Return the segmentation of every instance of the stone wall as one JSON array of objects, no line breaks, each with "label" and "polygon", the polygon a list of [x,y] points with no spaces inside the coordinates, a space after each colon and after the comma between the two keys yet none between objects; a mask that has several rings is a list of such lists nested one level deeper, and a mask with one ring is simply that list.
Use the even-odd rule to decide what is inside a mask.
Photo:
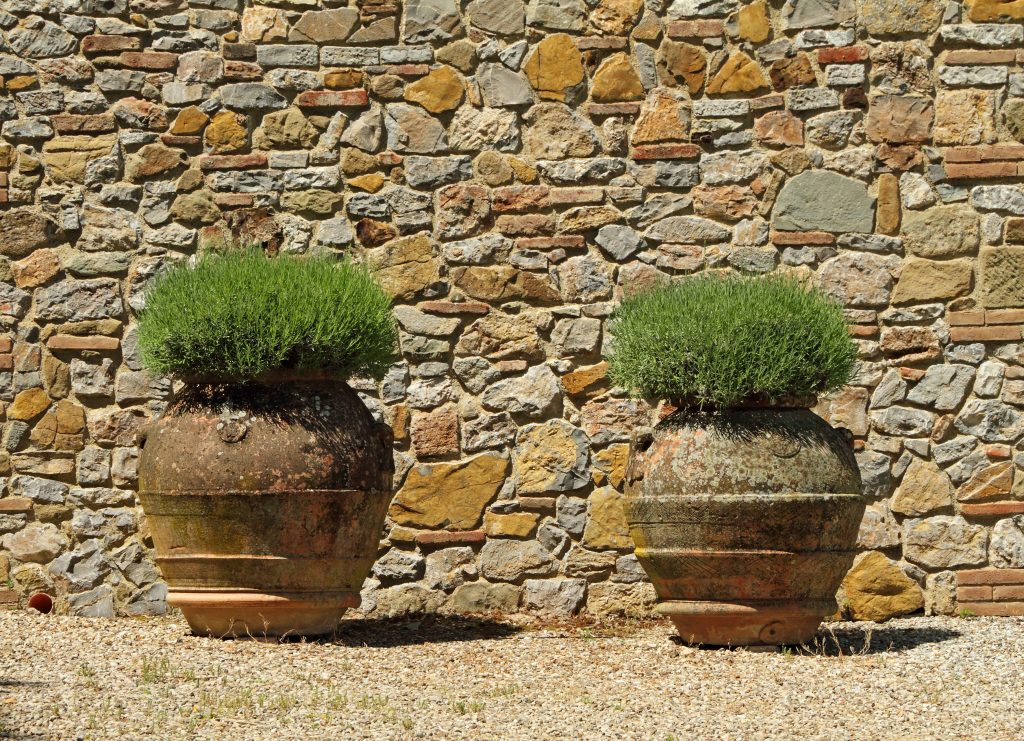
[{"label": "stone wall", "polygon": [[136,430],[164,406],[173,386],[140,370],[134,319],[151,276],[212,240],[233,234],[285,252],[351,251],[375,266],[395,299],[404,359],[381,384],[357,384],[372,409],[396,429],[398,494],[363,606],[382,615],[420,609],[634,612],[648,608],[653,595],[634,559],[618,505],[629,431],[654,411],[609,387],[600,358],[605,319],[623,292],[710,268],[806,274],[845,304],[862,356],[854,384],[820,406],[822,415],[854,432],[870,504],[861,535],[864,556],[846,585],[847,610],[864,615],[878,583],[900,595],[887,610],[955,611],[958,580],[962,606],[977,612],[1024,613],[1024,364],[1024,7],[1020,0],[756,0],[406,0],[283,0],[252,6],[236,0],[4,0],[0,6],[0,321],[3,496],[0,500],[0,603],[16,604],[38,588],[58,594],[58,608],[80,614],[159,613],[165,596],[135,496]]}]

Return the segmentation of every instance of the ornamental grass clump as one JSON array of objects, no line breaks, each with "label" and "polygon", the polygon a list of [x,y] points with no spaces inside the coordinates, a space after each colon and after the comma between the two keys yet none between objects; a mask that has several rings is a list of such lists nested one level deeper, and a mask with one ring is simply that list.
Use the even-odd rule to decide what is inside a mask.
[{"label": "ornamental grass clump", "polygon": [[626,299],[613,313],[610,330],[613,336],[608,356],[609,372],[614,383],[641,397],[670,399],[678,405],[726,407],[754,401],[761,402],[812,395],[836,389],[850,381],[858,351],[850,336],[840,305],[795,279],[781,276],[751,277],[708,275],[687,279],[677,284],[660,286]]},{"label": "ornamental grass clump", "polygon": [[269,257],[260,249],[238,248],[205,253],[193,266],[181,262],[158,277],[147,293],[145,308],[139,316],[139,343],[145,367],[156,374],[239,382],[278,370],[328,373],[343,379],[354,375],[380,377],[393,361],[397,339],[390,299],[365,267],[328,257],[281,256]]}]

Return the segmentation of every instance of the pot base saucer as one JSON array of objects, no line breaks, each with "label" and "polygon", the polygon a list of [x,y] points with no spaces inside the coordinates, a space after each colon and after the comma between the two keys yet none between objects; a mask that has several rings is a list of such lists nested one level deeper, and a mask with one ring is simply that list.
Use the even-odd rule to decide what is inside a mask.
[{"label": "pot base saucer", "polygon": [[333,633],[346,609],[360,605],[359,594],[346,592],[313,594],[236,591],[181,591],[171,589],[168,595],[168,604],[180,609],[194,634],[217,637],[253,638],[321,635]]},{"label": "pot base saucer", "polygon": [[837,608],[834,600],[759,601],[746,603],[678,600],[660,601],[655,611],[672,619],[681,638],[691,645],[716,646],[768,646],[805,644],[812,641],[822,620],[835,613]]}]

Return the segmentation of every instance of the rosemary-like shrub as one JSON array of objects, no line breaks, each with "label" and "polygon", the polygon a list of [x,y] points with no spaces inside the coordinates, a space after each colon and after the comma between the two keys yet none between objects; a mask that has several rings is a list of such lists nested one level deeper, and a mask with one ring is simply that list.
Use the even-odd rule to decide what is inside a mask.
[{"label": "rosemary-like shrub", "polygon": [[850,380],[858,354],[839,305],[793,278],[779,276],[753,277],[703,275],[643,292],[626,299],[613,313],[610,330],[613,337],[607,358],[612,381],[639,396],[670,399],[678,403],[700,406],[727,407],[751,400],[767,400],[821,393],[839,388]]},{"label": "rosemary-like shrub", "polygon": [[244,381],[275,370],[322,371],[344,378],[355,375],[380,377],[393,361],[397,339],[390,299],[365,267],[329,257],[281,256],[269,257],[259,249],[223,249],[202,255],[193,266],[181,262],[159,276],[147,293],[145,307],[139,318],[139,343],[145,367],[157,374]]}]

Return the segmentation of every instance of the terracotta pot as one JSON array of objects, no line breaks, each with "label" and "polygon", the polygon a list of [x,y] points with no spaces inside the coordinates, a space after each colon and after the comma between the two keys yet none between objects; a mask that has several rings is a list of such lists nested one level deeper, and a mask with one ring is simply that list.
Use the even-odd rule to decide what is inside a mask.
[{"label": "terracotta pot", "polygon": [[140,499],[151,527],[159,567],[168,584],[168,603],[181,609],[194,632],[216,636],[311,635],[331,632],[346,609],[359,605],[359,590],[376,557],[386,511],[390,501],[393,466],[390,428],[377,424],[353,390],[340,381],[275,379],[243,385],[190,384],[140,437],[142,450],[139,468]]},{"label": "terracotta pot", "polygon": [[806,408],[744,408],[711,413],[679,410],[652,429],[638,431],[633,440],[627,472],[625,509],[637,555],[659,595],[658,611],[672,618],[682,638],[694,644],[717,645],[800,644],[811,640],[823,618],[836,612],[835,594],[854,557],[857,532],[865,508],[859,472],[848,435],[831,427]]}]

